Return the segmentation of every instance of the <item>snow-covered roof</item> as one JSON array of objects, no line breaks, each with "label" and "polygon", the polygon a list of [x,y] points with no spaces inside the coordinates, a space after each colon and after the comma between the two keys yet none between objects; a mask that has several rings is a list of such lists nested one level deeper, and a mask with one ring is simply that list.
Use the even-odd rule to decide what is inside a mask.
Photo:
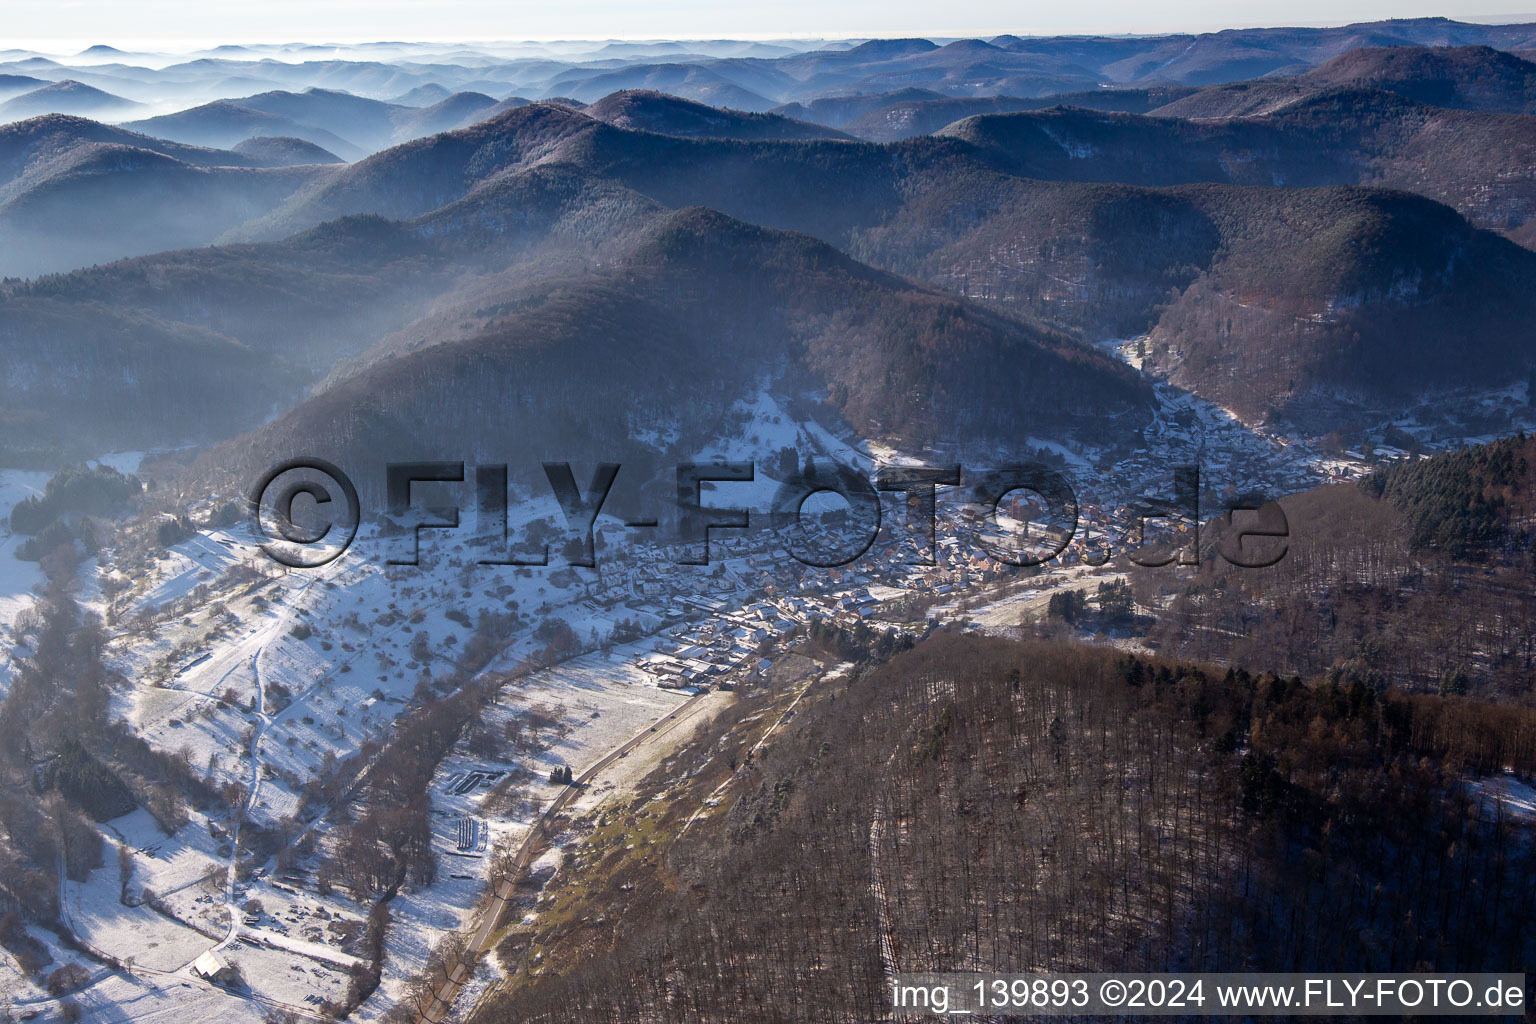
[{"label": "snow-covered roof", "polygon": [[193,961],[192,968],[194,972],[204,977],[210,978],[215,976],[225,969],[225,965],[212,950],[206,950]]}]

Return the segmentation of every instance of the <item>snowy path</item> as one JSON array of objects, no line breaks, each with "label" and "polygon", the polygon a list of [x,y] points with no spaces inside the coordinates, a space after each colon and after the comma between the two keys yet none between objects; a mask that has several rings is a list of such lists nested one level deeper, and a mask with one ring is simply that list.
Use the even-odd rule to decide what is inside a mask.
[{"label": "snowy path", "polygon": [[[230,840],[231,849],[225,887],[228,921],[228,929],[224,938],[210,949],[215,952],[225,949],[238,939],[242,917],[237,906],[236,885],[240,852],[239,837],[241,823],[248,818],[255,807],[262,779],[261,741],[274,720],[266,713],[265,688],[260,663],[268,645],[289,629],[293,617],[311,588],[322,576],[311,576],[284,607],[283,611],[261,633],[263,640],[249,659],[254,682],[254,713],[260,723],[253,734],[249,746],[249,779],[244,805],[232,821]],[[295,699],[289,707],[299,704],[318,686],[318,681]]]}]

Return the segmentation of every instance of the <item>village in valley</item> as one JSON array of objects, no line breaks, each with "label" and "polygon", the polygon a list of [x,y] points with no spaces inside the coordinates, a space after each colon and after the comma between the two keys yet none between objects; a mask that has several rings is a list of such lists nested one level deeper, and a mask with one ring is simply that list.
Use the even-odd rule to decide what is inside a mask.
[{"label": "village in valley", "polygon": [[[388,565],[389,538],[365,524],[351,552],[317,570],[287,570],[262,558],[248,522],[214,523],[215,501],[189,510],[196,532],[133,564],[107,551],[81,568],[80,603],[107,626],[106,666],[120,681],[111,708],[150,747],[175,755],[240,812],[230,816],[183,805],[141,809],[102,823],[103,866],[62,882],[62,914],[77,945],[35,927],[26,930],[82,1010],[110,1006],[133,1020],[170,1011],[204,1021],[258,1020],[273,1010],[313,1016],[345,1006],[371,971],[386,999],[364,999],[351,1015],[368,1021],[410,998],[487,914],[487,896],[509,872],[509,851],[528,848],[527,878],[548,879],[559,866],[560,835],[540,849],[530,844],[549,810],[581,773],[621,750],[625,756],[579,796],[587,808],[665,753],[661,738],[634,747],[660,725],[718,711],[738,688],[770,685],[776,663],[816,629],[916,637],[940,624],[1004,630],[1044,611],[1050,594],[1124,579],[1143,526],[1177,548],[1234,494],[1284,495],[1412,455],[1386,437],[1431,445],[1446,439],[1383,430],[1368,452],[1253,430],[1216,408],[1165,387],[1153,426],[1115,448],[1080,450],[1035,441],[1018,453],[895,452],[791,420],[767,394],[744,412],[744,429],[701,453],[700,459],[752,457],[765,467],[787,446],[870,475],[881,465],[1040,462],[1071,482],[1076,517],[1020,490],[993,510],[966,500],[963,488],[939,488],[931,542],[897,494],[885,495],[883,525],[873,542],[841,507],[739,530],[711,530],[708,565],[686,565],[679,549],[602,515],[595,526],[595,565],[485,566],[479,542],[451,531],[421,533],[421,565]],[[354,824],[352,801],[417,708],[474,689],[484,702],[433,771],[428,819],[435,872],[390,892],[390,927],[379,932],[376,905],[357,894],[340,826]],[[6,540],[4,623],[17,640],[7,658],[24,658],[35,627],[26,592],[39,581]],[[59,1003],[6,953],[0,967],[12,1014],[23,1018]],[[1170,502],[1177,466],[1199,466],[1199,508],[1147,524],[1147,500]],[[760,476],[754,485],[717,484],[704,492],[710,507],[764,509],[777,481]],[[558,537],[565,528],[559,507],[546,496],[515,507],[515,523]],[[814,544],[857,555],[827,567],[804,564],[790,550]],[[8,503],[41,488],[46,474],[5,474]],[[461,1005],[494,981],[497,967],[489,957]],[[127,473],[138,467],[132,455],[113,460]]]}]

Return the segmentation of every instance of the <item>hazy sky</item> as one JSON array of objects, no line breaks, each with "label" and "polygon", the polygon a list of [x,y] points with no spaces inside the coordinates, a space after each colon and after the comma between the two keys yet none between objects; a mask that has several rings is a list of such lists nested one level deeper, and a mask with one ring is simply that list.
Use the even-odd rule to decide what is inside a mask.
[{"label": "hazy sky", "polygon": [[699,0],[542,0],[536,3],[501,0],[132,0],[0,0],[4,28],[0,46],[30,46],[63,52],[89,44],[191,46],[222,42],[353,42],[379,40],[457,40],[835,37],[844,36],[1045,34],[1070,32],[1135,33],[1265,25],[1324,25],[1384,18],[1441,15],[1480,21],[1536,21],[1534,0],[1478,0],[1470,13],[1425,0],[1289,0],[1285,3],[1224,0],[1025,2],[1017,0]]}]

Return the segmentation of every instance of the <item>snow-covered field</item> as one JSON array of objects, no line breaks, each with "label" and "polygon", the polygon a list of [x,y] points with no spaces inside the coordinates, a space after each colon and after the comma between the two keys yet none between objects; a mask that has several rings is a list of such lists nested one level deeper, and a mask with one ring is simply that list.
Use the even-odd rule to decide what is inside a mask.
[{"label": "snow-covered field", "polygon": [[173,972],[189,963],[211,944],[209,940],[190,928],[146,905],[128,906],[122,903],[116,843],[108,842],[105,866],[93,871],[84,883],[65,881],[64,886],[66,916],[74,933],[92,948],[156,971]]},{"label": "snow-covered field", "polygon": [[[151,746],[177,754],[220,786],[243,785],[248,819],[256,825],[318,831],[317,854],[326,852],[324,822],[300,818],[302,786],[373,741],[383,741],[422,690],[449,676],[483,609],[518,613],[522,626],[485,670],[512,671],[538,650],[530,625],[557,616],[584,640],[606,636],[617,619],[657,620],[627,605],[602,609],[586,600],[582,578],[558,565],[541,571],[481,570],[463,542],[424,543],[420,567],[386,567],[376,558],[343,559],[321,570],[250,578],[230,571],[253,560],[252,539],[242,527],[202,532],[168,551],[117,602],[119,628],[108,649],[109,665],[134,684],[115,695],[114,708]],[[187,979],[191,987],[124,993],[124,1011],[153,1013],[186,999],[202,1006],[209,996],[188,965],[210,948],[240,971],[251,995],[307,1010],[344,995],[367,908],[337,890],[322,896],[314,889],[312,864],[298,858],[299,874],[283,878],[270,863],[230,887],[233,821],[198,815],[170,837],[142,810],[105,824],[106,862],[84,882],[65,886],[70,916],[81,937],[103,954]],[[558,791],[546,778],[557,764],[580,769],[681,705],[689,693],[660,687],[638,664],[657,642],[646,639],[586,655],[511,682],[484,717],[483,727],[499,737],[520,722],[521,740],[491,759],[462,745],[443,764],[431,792],[439,870],[432,885],[405,887],[392,902],[383,990],[360,1011],[364,1020],[383,1013],[419,975],[438,940],[467,926],[486,885],[494,854],[519,838]],[[242,997],[220,996],[219,1014],[260,1017],[260,1007]],[[132,866],[125,906],[118,848],[128,851]],[[459,850],[460,821],[475,820],[474,846]],[[122,980],[105,978],[90,989],[93,999]]]},{"label": "snow-covered field", "polygon": [[1467,782],[1467,789],[1473,796],[1484,799],[1484,816],[1491,819],[1500,811],[1506,816],[1528,823],[1536,822],[1536,787],[1531,782],[1509,773],[1505,773]]},{"label": "snow-covered field", "polygon": [[262,1020],[267,1010],[258,1004],[232,996],[218,989],[194,981],[163,977],[141,972],[133,976],[113,974],[71,997],[83,1009],[83,1020],[125,1024],[130,1021],[160,1024],[253,1024]]},{"label": "snow-covered field", "polygon": [[[442,763],[431,788],[439,872],[433,885],[403,892],[390,906],[395,921],[387,940],[386,972],[381,986],[390,999],[365,1004],[359,1018],[372,1019],[403,994],[421,972],[433,947],[450,933],[471,926],[474,906],[485,889],[494,852],[517,844],[563,787],[547,781],[552,768],[568,765],[577,774],[638,733],[663,720],[690,697],[692,692],[658,687],[653,677],[634,666],[647,644],[633,644],[583,656],[509,684],[482,718],[489,730],[503,733],[514,723],[522,725],[529,746],[507,760],[490,761],[474,756],[464,742]],[[456,848],[460,821],[474,820],[480,841],[467,852]],[[541,731],[534,742],[530,726],[547,721],[560,723]],[[513,805],[506,792],[513,784],[524,797]]]}]

